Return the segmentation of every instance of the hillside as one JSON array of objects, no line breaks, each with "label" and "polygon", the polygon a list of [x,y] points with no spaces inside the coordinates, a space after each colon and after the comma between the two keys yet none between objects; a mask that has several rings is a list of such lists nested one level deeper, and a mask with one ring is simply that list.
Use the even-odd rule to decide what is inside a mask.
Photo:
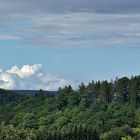
[{"label": "hillside", "polygon": [[[46,95],[43,90],[38,91],[34,96],[27,96],[26,99],[18,100],[13,101],[15,102],[8,102],[0,106],[0,118],[1,124],[0,135],[0,139],[5,140],[14,139],[24,140],[28,139],[39,140],[48,140],[52,139],[63,140],[99,140],[97,139],[106,140],[140,140],[140,76],[137,76],[130,79],[126,77],[121,78],[110,82],[106,81],[99,81],[95,82],[93,81],[86,85],[85,86],[82,82],[77,91],[74,91],[70,86],[60,89],[56,95]],[[12,94],[5,90],[5,96]],[[6,98],[1,98],[4,100]]]},{"label": "hillside", "polygon": [[19,102],[27,98],[26,97],[24,94],[19,94],[15,91],[10,90],[6,90],[0,89],[0,105],[7,104],[13,102]]}]

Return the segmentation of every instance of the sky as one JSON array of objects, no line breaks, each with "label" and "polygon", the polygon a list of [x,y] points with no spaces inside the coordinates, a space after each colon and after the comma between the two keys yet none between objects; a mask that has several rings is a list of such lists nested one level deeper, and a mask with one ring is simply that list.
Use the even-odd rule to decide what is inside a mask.
[{"label": "sky", "polygon": [[82,82],[87,83],[93,80],[106,80],[115,79],[116,76],[121,77],[126,76],[130,77],[140,74],[140,27],[140,0],[69,0],[0,0],[0,88],[11,89],[34,89],[57,90],[59,86],[63,87],[70,84],[75,88]]}]

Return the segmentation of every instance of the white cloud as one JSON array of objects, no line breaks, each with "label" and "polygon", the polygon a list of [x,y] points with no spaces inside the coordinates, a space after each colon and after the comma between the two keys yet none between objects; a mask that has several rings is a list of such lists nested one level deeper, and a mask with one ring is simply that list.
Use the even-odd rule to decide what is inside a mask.
[{"label": "white cloud", "polygon": [[60,86],[63,87],[67,85],[72,84],[72,81],[70,81],[60,77],[61,76],[54,75],[47,73],[43,72],[41,64],[36,64],[34,65],[25,65],[20,68],[16,66],[14,66],[10,69],[5,71],[1,70],[0,75],[0,88],[7,89],[26,89],[36,89],[53,90],[57,90]]},{"label": "white cloud", "polygon": [[[111,14],[91,13],[81,12],[75,13],[77,12],[70,12],[72,13],[58,14],[36,14],[32,16],[30,15],[26,16],[28,23],[24,25],[26,26],[21,28],[23,29],[17,29],[17,31],[15,35],[20,37],[20,39],[24,40],[31,43],[32,45],[36,45],[50,47],[70,47],[74,46],[86,48],[87,47],[97,47],[99,46],[104,47],[118,45],[132,46],[139,45],[140,43],[140,27],[140,14]],[[20,19],[18,16],[17,20],[21,21],[22,17],[21,15]]]},{"label": "white cloud", "polygon": [[14,40],[21,39],[17,36],[9,35],[0,35],[0,40]]},{"label": "white cloud", "polygon": [[84,48],[89,47],[107,47],[119,45],[136,47],[140,45],[140,13],[122,13],[124,14],[116,13],[107,13],[85,12],[79,12],[57,13],[47,13],[43,12],[41,13],[27,13],[29,14],[21,13],[15,13],[9,14],[9,18],[5,20],[2,20],[0,15],[1,21],[7,21],[3,24],[5,25],[0,27],[1,30],[4,30],[5,34],[0,36],[0,40],[13,40],[17,39],[27,45],[24,46],[54,47],[52,48],[61,47],[80,47]]},{"label": "white cloud", "polygon": [[71,0],[46,0],[48,1],[40,0],[23,0],[25,1],[17,0],[0,0],[0,30],[4,31],[5,35],[0,35],[0,40],[13,40],[18,39],[22,41],[27,45],[24,46],[34,46],[36,45],[41,46],[58,47],[76,46],[85,48],[88,47],[93,47],[115,45],[119,45],[130,46],[140,45],[140,27],[140,1],[136,0],[109,0],[105,1],[101,0],[77,0],[79,1]]},{"label": "white cloud", "polygon": [[15,85],[15,81],[12,76],[7,73],[0,73],[0,88],[9,89],[15,89],[13,88],[17,85]]},{"label": "white cloud", "polygon": [[24,65],[21,69],[16,66],[14,66],[9,70],[7,70],[7,73],[14,74],[18,75],[20,78],[30,77],[31,76],[38,72],[42,66],[41,64],[36,64],[31,66],[29,65]]}]

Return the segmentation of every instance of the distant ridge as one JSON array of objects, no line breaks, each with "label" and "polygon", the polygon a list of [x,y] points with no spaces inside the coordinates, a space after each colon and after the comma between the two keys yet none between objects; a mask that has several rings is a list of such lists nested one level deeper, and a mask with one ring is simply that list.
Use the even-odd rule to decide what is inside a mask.
[{"label": "distant ridge", "polygon": [[19,102],[25,99],[26,99],[27,96],[23,94],[18,94],[17,92],[10,90],[8,90],[0,89],[0,105],[2,105],[14,102]]},{"label": "distant ridge", "polygon": [[[33,96],[40,90],[12,90],[15,92],[19,94],[28,95]],[[55,95],[59,92],[57,91],[47,91],[43,90],[43,92],[46,94],[50,94]]]}]

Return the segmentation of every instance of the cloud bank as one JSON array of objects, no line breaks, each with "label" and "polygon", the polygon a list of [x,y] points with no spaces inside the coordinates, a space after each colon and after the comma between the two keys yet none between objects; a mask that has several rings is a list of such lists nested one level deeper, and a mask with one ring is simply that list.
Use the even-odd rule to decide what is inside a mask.
[{"label": "cloud bank", "polygon": [[10,40],[22,42],[21,46],[25,46],[54,47],[80,47],[84,48],[93,47],[119,46],[128,46],[135,47],[140,45],[140,8],[140,1],[138,0],[89,0],[77,0],[79,1],[71,0],[38,0],[23,0],[5,0],[0,2],[0,28],[2,31],[0,34],[0,40],[5,41]]},{"label": "cloud bank", "polygon": [[103,47],[119,45],[128,46],[139,46],[140,44],[140,1],[138,0],[76,0],[39,0],[5,0],[0,2],[0,30],[2,31],[0,35],[0,40],[12,40],[21,41],[25,46],[54,47]]},{"label": "cloud bank", "polygon": [[140,14],[122,14],[124,15],[118,14],[105,14],[89,13],[84,12],[80,13],[58,14],[39,15],[32,19],[33,24],[34,22],[34,26],[27,27],[17,34],[19,36],[25,40],[27,40],[32,43],[35,44],[52,47],[67,47],[71,46],[78,47],[106,47],[116,45],[130,45],[134,46],[140,44]]},{"label": "cloud bank", "polygon": [[[9,24],[5,27],[8,29],[2,28],[6,31],[0,35],[0,40],[11,40],[22,41],[25,46],[54,47],[52,48],[69,47],[80,47],[84,48],[91,47],[108,47],[117,45],[130,46],[140,46],[140,14],[111,14],[91,13],[83,12],[77,13],[73,13],[55,14],[50,14],[42,13],[44,14],[27,15],[23,15],[15,16],[12,18],[17,26],[15,29],[14,24],[15,23]],[[14,27],[14,31],[10,29]]]},{"label": "cloud bank", "polygon": [[56,90],[60,87],[63,87],[67,85],[72,84],[72,82],[63,78],[60,77],[56,75],[54,75],[47,73],[43,72],[41,64],[36,64],[32,65],[25,65],[20,68],[16,66],[13,66],[11,69],[4,71],[1,69],[0,70],[0,88],[7,89],[9,89],[28,90],[26,89],[31,90],[39,89],[50,90]]},{"label": "cloud bank", "polygon": [[136,12],[140,12],[139,5],[140,7],[140,1],[138,0],[97,0],[76,0],[78,1],[72,0],[29,0],[6,0],[1,0],[0,3],[0,11],[4,13],[4,12],[8,13],[12,11],[12,13],[17,13],[17,11],[21,13],[45,12],[48,13],[58,13],[71,12],[71,11],[75,12],[79,12],[83,11],[101,13],[113,13]]}]

